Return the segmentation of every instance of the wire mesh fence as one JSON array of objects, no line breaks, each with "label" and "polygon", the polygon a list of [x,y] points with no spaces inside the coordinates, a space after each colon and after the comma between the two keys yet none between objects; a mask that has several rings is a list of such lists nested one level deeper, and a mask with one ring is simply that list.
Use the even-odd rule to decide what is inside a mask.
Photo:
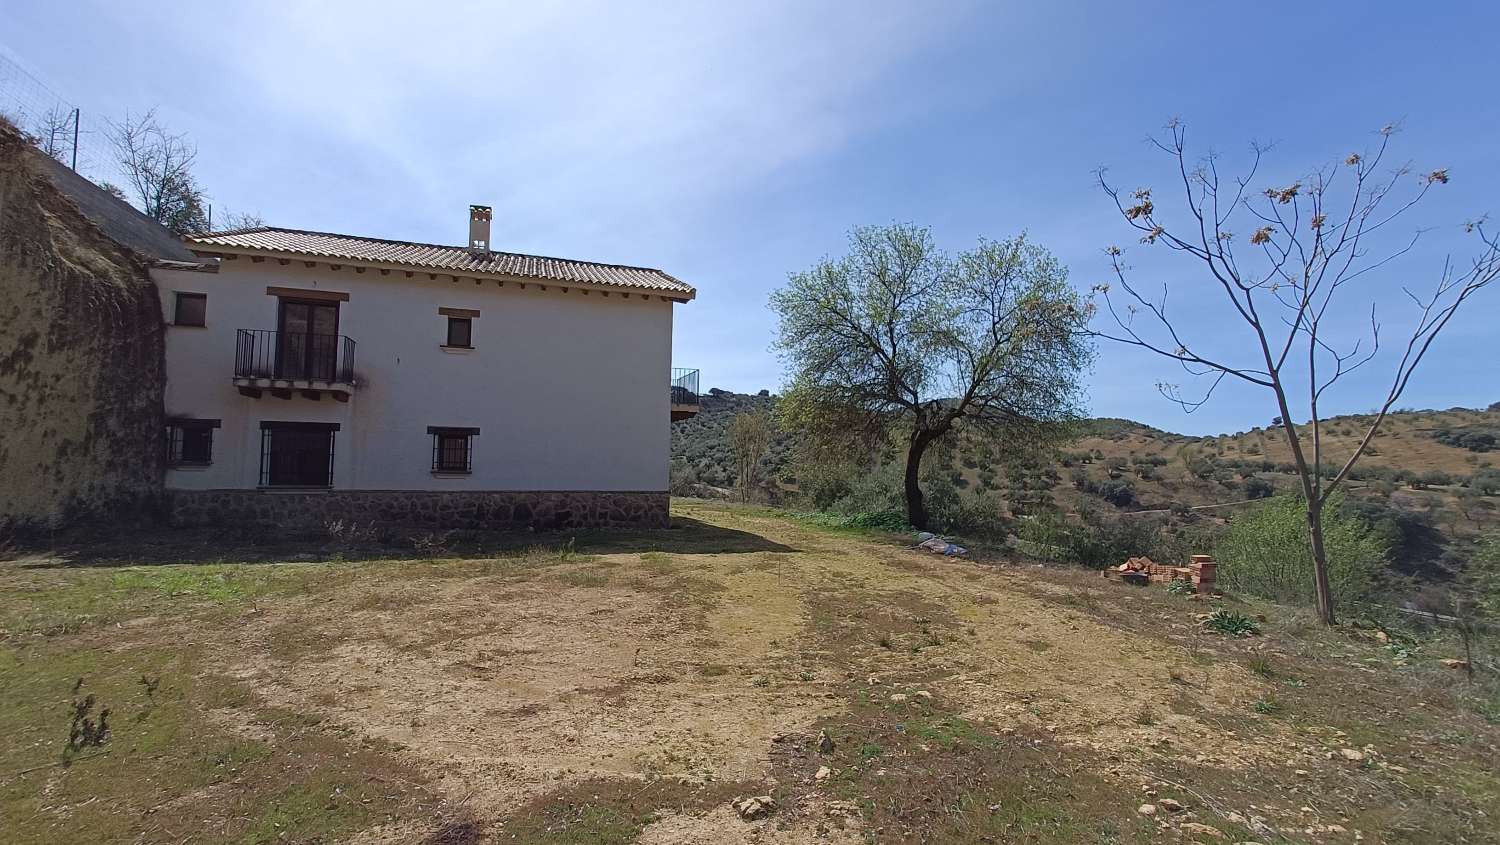
[{"label": "wire mesh fence", "polygon": [[110,137],[110,122],[105,116],[83,110],[74,102],[65,97],[0,51],[0,113],[30,137],[39,148],[92,181],[121,184],[120,171],[114,157]]}]

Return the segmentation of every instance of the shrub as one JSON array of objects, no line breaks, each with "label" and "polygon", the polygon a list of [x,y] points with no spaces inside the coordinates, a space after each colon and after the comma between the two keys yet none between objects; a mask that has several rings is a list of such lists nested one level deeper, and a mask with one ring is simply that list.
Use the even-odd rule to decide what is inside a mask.
[{"label": "shrub", "polygon": [[1243,485],[1243,491],[1247,498],[1252,499],[1268,498],[1274,494],[1275,490],[1274,486],[1269,482],[1263,479],[1256,477],[1251,477],[1246,479]]},{"label": "shrub", "polygon": [[1253,620],[1243,614],[1223,608],[1217,608],[1202,623],[1208,629],[1229,636],[1250,636],[1259,633],[1259,628]]},{"label": "shrub", "polygon": [[1483,495],[1494,495],[1500,492],[1500,473],[1492,469],[1482,469],[1471,476],[1469,486]]},{"label": "shrub", "polygon": [[1447,473],[1436,469],[1423,472],[1421,476],[1421,481],[1424,486],[1441,485],[1448,485],[1453,483],[1452,477]]},{"label": "shrub", "polygon": [[1022,551],[1037,558],[1098,569],[1118,564],[1129,558],[1143,555],[1166,561],[1179,555],[1162,533],[1159,524],[1146,517],[1128,517],[1106,518],[1085,511],[1079,523],[1069,522],[1056,512],[1044,512],[1017,522],[1016,533],[1022,542]]},{"label": "shrub", "polygon": [[1122,480],[1109,480],[1095,486],[1090,492],[1107,502],[1118,507],[1130,506],[1136,502],[1136,498],[1134,485],[1130,482]]},{"label": "shrub", "polygon": [[[1235,520],[1218,546],[1219,584],[1224,588],[1289,603],[1312,604],[1315,600],[1305,507],[1299,496],[1274,497],[1250,513]],[[1388,541],[1361,519],[1343,510],[1341,496],[1335,496],[1323,510],[1324,542],[1334,600],[1340,607],[1372,597],[1389,555]]]}]

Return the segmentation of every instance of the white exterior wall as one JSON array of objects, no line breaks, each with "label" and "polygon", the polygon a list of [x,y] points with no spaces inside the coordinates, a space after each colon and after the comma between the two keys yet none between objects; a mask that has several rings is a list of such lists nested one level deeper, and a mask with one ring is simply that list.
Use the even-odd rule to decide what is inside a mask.
[{"label": "white exterior wall", "polygon": [[[168,417],[220,418],[222,425],[214,433],[211,466],[168,469],[168,489],[252,489],[258,486],[262,421],[336,422],[333,488],[350,490],[557,491],[666,491],[669,471],[672,303],[659,297],[560,289],[557,285],[482,282],[416,273],[340,270],[242,258],[223,262],[218,273],[153,269],[167,323],[165,409]],[[237,328],[276,330],[278,299],[265,291],[270,286],[344,292],[351,298],[339,304],[339,333],[355,339],[354,369],[359,385],[346,404],[326,394],[320,399],[241,396],[232,382]],[[458,477],[433,475],[431,426],[475,427],[472,474]],[[445,350],[447,321],[439,307],[474,309],[472,351]],[[206,328],[171,326],[176,291],[207,294]]]}]

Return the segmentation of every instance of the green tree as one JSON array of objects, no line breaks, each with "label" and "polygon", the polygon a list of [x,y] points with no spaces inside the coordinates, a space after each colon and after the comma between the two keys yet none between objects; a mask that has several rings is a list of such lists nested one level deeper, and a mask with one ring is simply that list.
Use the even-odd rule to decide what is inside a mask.
[{"label": "green tree", "polygon": [[771,424],[768,416],[760,411],[737,413],[730,425],[730,440],[736,459],[736,484],[740,491],[742,502],[749,502],[756,486],[759,463],[769,446],[771,439]]},{"label": "green tree", "polygon": [[966,426],[996,438],[1036,440],[1059,436],[1058,423],[1078,416],[1081,375],[1093,352],[1084,334],[1087,312],[1055,257],[1023,236],[1001,241],[981,241],[975,248],[951,257],[937,249],[927,228],[908,225],[854,229],[846,256],[822,260],[807,271],[790,274],[788,285],[772,293],[771,304],[781,319],[777,347],[788,367],[790,387],[778,408],[783,427],[801,432],[806,450],[823,457],[837,456],[866,462],[895,437],[904,440],[903,496],[910,524],[928,528],[929,514],[921,485],[922,458],[934,442]]},{"label": "green tree", "polygon": [[[1148,187],[1124,194],[1099,175],[1100,185],[1143,245],[1182,254],[1201,274],[1190,283],[1215,294],[1224,309],[1220,318],[1198,312],[1189,323],[1168,307],[1169,284],[1144,283],[1117,246],[1108,248],[1115,279],[1094,289],[1109,323],[1097,335],[1161,355],[1206,381],[1206,390],[1187,398],[1177,384],[1159,384],[1161,392],[1190,411],[1202,406],[1226,379],[1263,389],[1272,402],[1302,487],[1311,575],[1320,619],[1329,626],[1336,622],[1323,524],[1330,500],[1353,469],[1408,386],[1434,340],[1464,304],[1500,276],[1500,239],[1488,234],[1482,221],[1465,226],[1479,238],[1471,259],[1434,261],[1425,295],[1408,288],[1415,316],[1408,333],[1398,339],[1396,360],[1384,398],[1346,461],[1330,469],[1325,463],[1320,401],[1346,375],[1372,361],[1385,337],[1375,319],[1374,279],[1417,245],[1416,236],[1390,224],[1450,178],[1442,168],[1417,175],[1406,165],[1389,172],[1382,162],[1394,129],[1387,126],[1373,152],[1350,154],[1340,165],[1319,167],[1295,182],[1263,188],[1253,184],[1265,149],[1255,146],[1245,175],[1221,178],[1223,160],[1213,155],[1190,161],[1183,126],[1174,120],[1156,146],[1172,159],[1171,176],[1185,213],[1159,212],[1157,195]],[[1344,326],[1356,317],[1371,320],[1370,335],[1344,345]]]}]

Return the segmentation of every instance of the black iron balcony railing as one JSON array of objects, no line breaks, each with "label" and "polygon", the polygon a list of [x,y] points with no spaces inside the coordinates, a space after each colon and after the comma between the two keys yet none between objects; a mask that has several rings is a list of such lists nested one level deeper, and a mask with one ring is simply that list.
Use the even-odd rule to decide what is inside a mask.
[{"label": "black iron balcony railing", "polygon": [[699,405],[699,369],[674,368],[671,372],[670,391],[672,405]]},{"label": "black iron balcony railing", "polygon": [[315,333],[239,329],[237,335],[234,378],[318,381],[354,384],[353,372],[355,341],[347,336]]}]

